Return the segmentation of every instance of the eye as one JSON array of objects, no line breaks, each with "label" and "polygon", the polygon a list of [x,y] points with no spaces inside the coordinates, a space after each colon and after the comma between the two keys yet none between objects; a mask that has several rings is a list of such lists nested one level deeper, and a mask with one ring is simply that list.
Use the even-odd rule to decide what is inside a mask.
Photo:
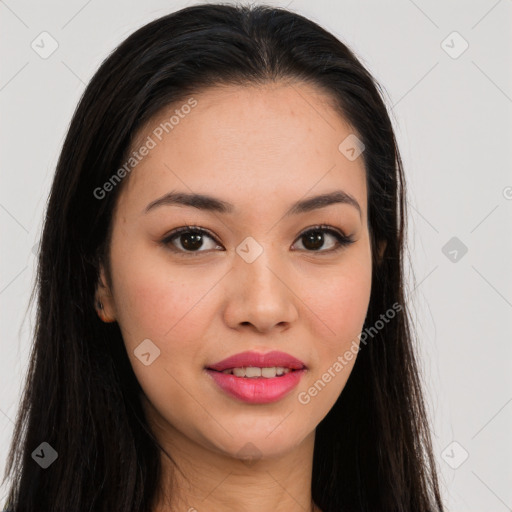
[{"label": "eye", "polygon": [[[313,252],[330,253],[335,252],[351,244],[355,241],[352,236],[348,236],[330,226],[320,225],[319,226],[315,226],[305,231],[299,236],[299,240],[304,239],[305,243],[303,243],[307,252]],[[334,246],[326,250],[319,250],[325,243],[325,236],[326,234],[335,240]]]},{"label": "eye", "polygon": [[[173,231],[160,242],[169,247],[172,251],[182,255],[196,255],[209,249],[221,248],[215,238],[206,230],[197,226],[184,226]],[[299,236],[299,240],[304,239],[305,243],[303,244],[307,252],[333,253],[356,241],[351,236],[347,236],[336,229],[329,226],[319,225],[308,229]],[[326,234],[335,240],[327,250],[319,250],[325,243],[325,236]],[[206,247],[206,250],[198,250],[204,247],[204,240],[209,238],[212,242],[210,247]]]},{"label": "eye", "polygon": [[[206,252],[196,250],[203,246],[205,237],[216,242],[213,236],[205,229],[194,226],[187,226],[176,229],[162,240],[161,242],[175,252],[179,253],[196,254],[194,253]],[[209,249],[219,247],[215,242]],[[174,242],[176,241],[181,247],[177,246]]]}]

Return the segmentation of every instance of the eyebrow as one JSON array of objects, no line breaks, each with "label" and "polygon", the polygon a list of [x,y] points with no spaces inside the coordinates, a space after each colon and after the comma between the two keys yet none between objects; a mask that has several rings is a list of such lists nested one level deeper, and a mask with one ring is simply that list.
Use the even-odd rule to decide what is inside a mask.
[{"label": "eyebrow", "polygon": [[[191,207],[206,211],[217,212],[223,214],[231,214],[235,212],[235,208],[233,204],[214,197],[202,194],[187,193],[181,192],[170,192],[148,204],[143,212],[146,213],[160,206],[167,205],[174,205]],[[285,213],[285,217],[309,212],[335,204],[347,204],[352,206],[358,210],[360,218],[362,215],[362,211],[360,205],[354,197],[340,189],[332,192],[319,195],[298,201],[292,205],[290,209]]]}]

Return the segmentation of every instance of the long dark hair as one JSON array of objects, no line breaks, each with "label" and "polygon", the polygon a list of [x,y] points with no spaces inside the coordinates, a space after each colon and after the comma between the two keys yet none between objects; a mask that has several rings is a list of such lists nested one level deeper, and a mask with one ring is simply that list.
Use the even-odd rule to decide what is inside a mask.
[{"label": "long dark hair", "polygon": [[[301,81],[318,86],[363,140],[368,192],[368,217],[371,239],[373,271],[371,296],[365,326],[371,328],[394,303],[402,307],[394,319],[372,332],[371,339],[361,348],[349,379],[336,404],[317,427],[313,463],[312,498],[323,511],[433,512],[443,510],[417,363],[415,359],[411,323],[404,295],[403,256],[405,245],[405,187],[401,160],[380,85],[342,42],[313,22],[288,10],[268,6],[194,5],[155,20],[134,32],[105,60],[88,85],[73,116],[57,167],[48,203],[39,255],[37,279],[37,317],[29,368],[4,478],[13,478],[7,501],[13,512],[69,511],[150,512],[155,505],[161,473],[161,449],[146,421],[139,398],[141,388],[131,368],[118,324],[101,322],[93,308],[100,261],[105,263],[110,284],[109,249],[113,210],[126,179],[100,200],[92,192],[106,183],[124,161],[138,129],[164,107],[218,84],[255,85],[275,80]],[[47,448],[46,442],[57,452],[58,459],[46,469],[36,462],[35,452]],[[376,249],[383,240],[387,243],[382,254]]]}]

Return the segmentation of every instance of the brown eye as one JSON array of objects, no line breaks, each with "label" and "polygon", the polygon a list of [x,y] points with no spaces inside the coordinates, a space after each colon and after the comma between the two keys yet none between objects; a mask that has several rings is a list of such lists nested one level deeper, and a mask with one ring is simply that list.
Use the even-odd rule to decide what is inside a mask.
[{"label": "brown eye", "polygon": [[196,253],[207,252],[204,250],[199,250],[204,248],[205,240],[209,239],[213,241],[212,247],[207,247],[207,250],[213,248],[219,247],[213,237],[204,229],[191,226],[187,226],[176,230],[162,240],[163,244],[170,247],[174,251],[184,253]]},{"label": "brown eye", "polygon": [[[168,247],[174,252],[180,255],[199,255],[212,249],[222,249],[213,236],[206,230],[202,228],[194,226],[185,226],[175,230],[168,235],[162,240],[162,244]],[[303,240],[302,244],[306,252],[329,253],[335,252],[354,242],[353,237],[345,235],[336,229],[326,226],[321,225],[308,229],[299,236],[298,240]],[[209,248],[207,240],[211,240]],[[327,249],[324,247],[327,243]]]},{"label": "brown eye", "polygon": [[[307,252],[334,252],[354,242],[353,238],[343,234],[332,228],[320,226],[318,226],[304,232],[299,238],[303,240],[303,245]],[[320,250],[329,238],[325,239],[327,235],[336,241],[330,244],[332,246],[326,250]]]}]

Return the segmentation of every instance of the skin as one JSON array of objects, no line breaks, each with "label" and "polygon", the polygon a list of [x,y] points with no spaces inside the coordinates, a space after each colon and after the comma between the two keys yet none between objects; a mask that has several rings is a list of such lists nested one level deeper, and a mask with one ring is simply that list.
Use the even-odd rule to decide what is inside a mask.
[{"label": "skin", "polygon": [[[271,85],[217,87],[193,96],[199,104],[134,168],[119,198],[114,216],[111,248],[112,287],[107,286],[103,267],[96,298],[103,302],[102,320],[118,321],[133,368],[145,394],[141,398],[149,422],[163,447],[170,453],[180,470],[172,471],[176,484],[172,491],[168,485],[173,465],[162,455],[163,475],[157,511],[189,511],[302,512],[312,510],[311,485],[315,429],[341,394],[355,361],[355,357],[307,404],[300,403],[297,395],[308,390],[350,347],[362,331],[370,297],[372,266],[367,217],[367,193],[363,157],[350,161],[337,148],[354,130],[331,106],[322,92],[307,84],[279,82]],[[217,387],[203,368],[246,349],[264,352],[276,349],[289,353],[304,362],[309,369],[293,391],[276,403],[251,405],[228,396]],[[186,206],[161,206],[144,215],[145,205],[171,191],[205,193],[234,204],[236,214],[213,213]],[[283,217],[292,203],[307,197],[340,189],[356,198],[362,213],[349,204],[335,204],[307,213]],[[215,239],[205,236],[196,256],[188,254],[179,235],[165,247],[161,240],[173,230],[191,223],[210,231]],[[327,224],[356,240],[336,252],[328,252],[339,244],[333,236],[324,232],[324,244],[314,252],[302,233],[316,224]],[[249,235],[263,248],[263,253],[250,265],[236,253],[236,247]],[[146,367],[133,352],[148,337],[160,349],[160,356]],[[169,119],[178,104],[160,113],[140,130],[134,150],[162,120]],[[256,447],[259,459],[250,464],[237,454],[249,442]]]}]

